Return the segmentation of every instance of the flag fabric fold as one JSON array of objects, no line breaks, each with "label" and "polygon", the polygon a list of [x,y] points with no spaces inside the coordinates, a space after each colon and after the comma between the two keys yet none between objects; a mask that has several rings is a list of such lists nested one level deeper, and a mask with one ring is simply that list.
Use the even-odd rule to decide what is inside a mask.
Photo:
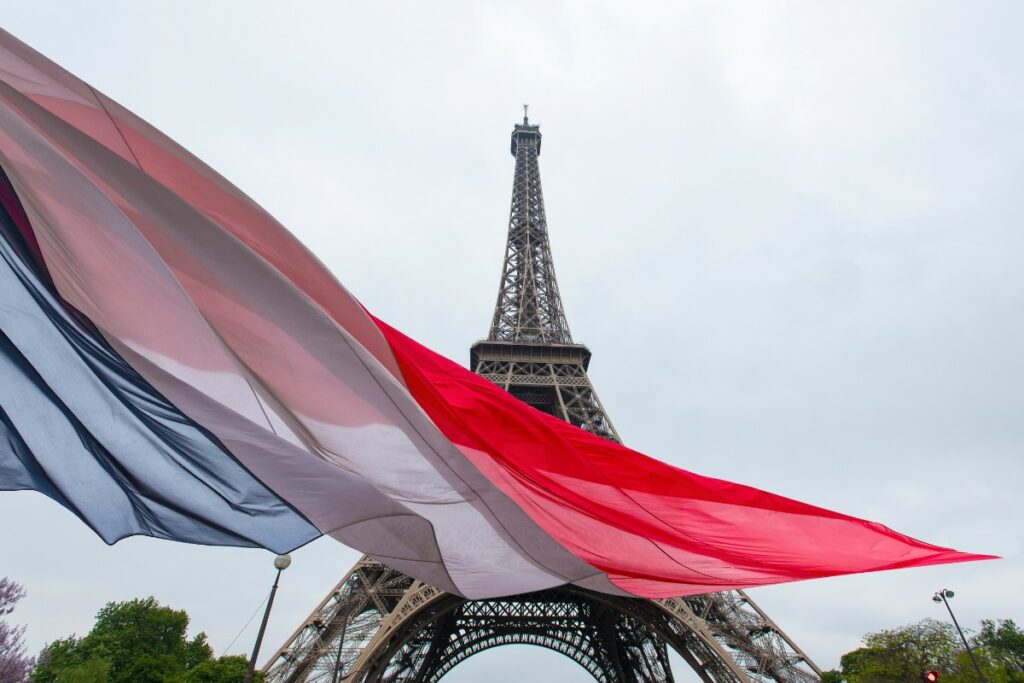
[{"label": "flag fabric fold", "polygon": [[264,547],[280,553],[327,534],[439,588],[475,598],[517,593],[570,583],[614,593],[656,597],[714,591],[832,575],[984,558],[917,541],[873,523],[672,467],[534,410],[478,376],[429,350],[370,315],[324,266],[267,213],[211,169],[139,118],[9,35],[0,31],[0,466],[0,489],[38,489],[72,510],[109,543],[135,533],[196,543]]}]

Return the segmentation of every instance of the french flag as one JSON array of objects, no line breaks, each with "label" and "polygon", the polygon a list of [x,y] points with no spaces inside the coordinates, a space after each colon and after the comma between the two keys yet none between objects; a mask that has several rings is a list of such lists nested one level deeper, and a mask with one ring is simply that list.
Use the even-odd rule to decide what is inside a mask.
[{"label": "french flag", "polygon": [[668,597],[835,575],[987,558],[923,543],[873,523],[744,486],[683,471],[546,415],[376,319],[279,223],[222,177],[144,121],[5,32],[0,33],[0,490],[39,490],[72,511],[109,543],[136,534],[203,544],[264,547],[281,554],[326,534],[422,581],[469,598],[496,597],[572,583],[608,593]]}]

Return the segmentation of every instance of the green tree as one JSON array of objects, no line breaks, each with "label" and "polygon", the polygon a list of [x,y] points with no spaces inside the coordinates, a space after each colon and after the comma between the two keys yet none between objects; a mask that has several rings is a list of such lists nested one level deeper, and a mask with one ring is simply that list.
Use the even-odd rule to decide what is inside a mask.
[{"label": "green tree", "polygon": [[918,623],[866,635],[864,639],[865,647],[845,655],[840,661],[850,683],[881,683],[898,682],[915,683],[920,680],[921,672],[931,669],[938,669],[944,672],[951,672],[956,664],[959,647],[956,633],[951,625],[932,619],[925,619]]},{"label": "green tree", "polygon": [[[869,634],[863,638],[864,646],[842,656],[839,670],[825,672],[822,683],[919,683],[924,670],[939,670],[942,675],[942,683],[980,683],[974,665],[952,625],[932,619],[926,619],[915,624]],[[1024,635],[1012,620],[983,620],[979,633],[971,639],[975,655],[988,683],[1024,683]]]},{"label": "green tree", "polygon": [[63,683],[105,683],[109,680],[110,670],[110,664],[108,660],[93,659],[81,664],[70,666],[62,670],[59,674],[59,680]]},{"label": "green tree", "polygon": [[96,622],[89,634],[82,638],[73,636],[50,643],[40,656],[32,679],[37,683],[241,683],[248,663],[245,657],[224,657],[214,660],[204,632],[191,639],[187,637],[189,618],[186,612],[163,606],[152,597],[117,603],[108,603],[97,615]]},{"label": "green tree", "polygon": [[[971,639],[973,648],[987,679],[992,683],[1024,683],[1024,632],[1010,619],[1004,620],[982,620],[980,631]],[[977,680],[976,673],[971,680]]]},{"label": "green tree", "polygon": [[[243,656],[224,656],[218,659],[201,663],[189,671],[182,680],[185,683],[236,683],[244,680],[244,676],[248,666],[248,659]],[[263,674],[256,674],[256,681],[263,681]]]},{"label": "green tree", "polygon": [[843,674],[837,670],[827,670],[822,673],[821,679],[822,683],[843,683],[844,681]]}]

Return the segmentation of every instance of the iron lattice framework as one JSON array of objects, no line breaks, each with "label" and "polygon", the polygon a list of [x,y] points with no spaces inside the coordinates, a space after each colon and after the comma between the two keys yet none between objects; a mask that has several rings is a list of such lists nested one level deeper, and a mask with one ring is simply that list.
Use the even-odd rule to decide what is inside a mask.
[{"label": "iron lattice framework", "polygon": [[[810,683],[821,678],[819,669],[743,591],[656,600],[612,596],[573,586],[489,600],[468,600],[417,581],[366,556],[358,562],[271,659],[266,669],[269,682],[434,683],[469,656],[500,645],[527,644],[548,648],[574,660],[601,683],[673,682],[667,648],[675,650],[706,683],[781,682]],[[540,131],[525,118],[511,133],[516,166],[507,246],[497,305],[488,338],[472,345],[471,368],[535,407],[608,439],[620,441],[586,375],[591,351],[571,339],[555,279],[539,177]]]},{"label": "iron lattice framework", "polygon": [[477,343],[471,348],[471,368],[532,406],[598,435],[616,441],[620,440],[587,376],[591,354],[585,345],[573,343],[561,302],[551,254],[538,162],[542,138],[539,129],[524,117],[523,123],[515,125],[511,140],[511,151],[516,160],[507,243],[497,301],[488,339]]},{"label": "iron lattice framework", "polygon": [[524,122],[515,126],[511,141],[511,151],[516,160],[507,244],[498,297],[489,335],[489,339],[516,342],[571,344],[571,338],[558,289],[550,248],[538,161],[542,138],[538,126],[531,126],[524,117]]}]

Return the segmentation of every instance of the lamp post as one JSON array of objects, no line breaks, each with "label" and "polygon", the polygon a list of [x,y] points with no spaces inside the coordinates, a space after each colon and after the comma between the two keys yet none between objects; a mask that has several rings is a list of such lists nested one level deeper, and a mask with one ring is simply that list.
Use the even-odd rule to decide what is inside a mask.
[{"label": "lamp post", "polygon": [[955,617],[947,600],[954,597],[954,591],[944,588],[934,594],[932,598],[933,602],[946,604],[945,605],[956,628],[982,683],[987,683],[979,664]]},{"label": "lamp post", "polygon": [[277,590],[280,576],[282,571],[290,566],[291,560],[290,555],[286,554],[284,555],[278,555],[274,560],[274,565],[277,570],[275,578],[254,647],[247,671],[244,679],[245,683],[252,683],[254,676],[257,659],[268,622],[275,595]]}]

